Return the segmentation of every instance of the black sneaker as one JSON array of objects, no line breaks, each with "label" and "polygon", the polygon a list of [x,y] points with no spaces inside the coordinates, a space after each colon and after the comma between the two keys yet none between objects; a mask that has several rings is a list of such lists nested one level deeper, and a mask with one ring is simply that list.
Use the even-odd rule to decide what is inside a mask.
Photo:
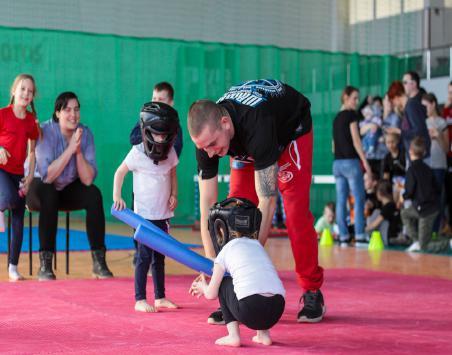
[{"label": "black sneaker", "polygon": [[297,319],[298,322],[303,322],[314,323],[319,322],[323,319],[326,309],[324,302],[323,296],[320,290],[314,291],[308,291],[304,293],[300,301],[303,300],[303,307],[298,314]]},{"label": "black sneaker", "polygon": [[221,309],[222,308],[218,308],[218,309],[209,315],[207,322],[208,324],[219,325],[224,325],[225,323]]}]

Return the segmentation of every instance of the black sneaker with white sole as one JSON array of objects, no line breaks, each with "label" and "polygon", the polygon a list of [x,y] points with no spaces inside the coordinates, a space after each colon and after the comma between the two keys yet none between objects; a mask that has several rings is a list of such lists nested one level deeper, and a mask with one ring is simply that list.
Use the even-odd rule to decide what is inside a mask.
[{"label": "black sneaker with white sole", "polygon": [[224,325],[225,323],[221,309],[222,308],[218,308],[218,309],[209,315],[207,322],[208,324],[219,325]]},{"label": "black sneaker with white sole", "polygon": [[303,302],[303,307],[298,314],[297,321],[301,323],[303,322],[314,323],[319,322],[323,319],[326,309],[324,302],[323,296],[320,290],[315,291],[309,291],[305,292],[300,300],[300,303]]}]

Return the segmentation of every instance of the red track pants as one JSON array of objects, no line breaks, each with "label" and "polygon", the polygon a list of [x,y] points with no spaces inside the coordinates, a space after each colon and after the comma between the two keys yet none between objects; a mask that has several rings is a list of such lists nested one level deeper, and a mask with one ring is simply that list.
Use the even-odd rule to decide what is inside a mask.
[{"label": "red track pants", "polygon": [[[290,143],[283,152],[278,161],[279,168],[278,179],[278,185],[282,195],[286,216],[286,223],[295,262],[295,270],[302,289],[315,291],[320,288],[323,282],[323,270],[318,264],[318,248],[317,235],[314,229],[314,219],[309,208],[310,186],[312,178],[312,165],[313,135],[312,131],[298,138]],[[247,198],[257,204],[258,200],[254,184],[254,164],[244,164],[231,161],[230,189],[229,197],[240,197]]]}]

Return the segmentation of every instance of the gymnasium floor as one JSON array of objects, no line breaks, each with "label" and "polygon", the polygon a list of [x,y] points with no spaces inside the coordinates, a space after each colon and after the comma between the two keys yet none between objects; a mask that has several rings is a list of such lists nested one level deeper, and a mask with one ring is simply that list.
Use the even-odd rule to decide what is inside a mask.
[{"label": "gymnasium floor", "polygon": [[[167,295],[183,308],[175,311],[163,311],[156,314],[141,314],[133,311],[133,274],[131,250],[110,251],[107,255],[108,265],[117,278],[103,281],[91,279],[91,257],[89,252],[70,252],[70,275],[64,275],[64,253],[58,253],[57,282],[37,283],[36,277],[39,261],[36,252],[33,259],[33,276],[28,276],[28,258],[26,252],[21,255],[20,270],[29,280],[18,283],[7,283],[6,255],[0,253],[0,353],[9,353],[204,353],[215,351],[257,353],[424,353],[431,350],[437,353],[452,353],[450,338],[452,331],[452,308],[449,301],[452,294],[452,257],[389,251],[369,253],[366,249],[331,247],[319,248],[320,263],[325,269],[325,283],[323,289],[328,309],[324,322],[317,324],[298,324],[295,320],[301,293],[294,279],[293,261],[288,238],[270,238],[266,247],[282,277],[287,293],[286,310],[281,320],[272,331],[274,345],[269,349],[250,342],[252,333],[242,326],[243,346],[240,350],[219,348],[212,343],[226,332],[224,327],[206,325],[206,317],[216,306],[216,302],[195,299],[188,295],[188,289],[195,272],[167,258]],[[190,229],[172,228],[172,235],[186,243],[200,244],[199,234]],[[131,229],[120,224],[108,224],[107,233],[129,236]],[[82,223],[72,222],[71,228],[82,229]],[[149,279],[148,294],[152,296],[152,284]]]}]

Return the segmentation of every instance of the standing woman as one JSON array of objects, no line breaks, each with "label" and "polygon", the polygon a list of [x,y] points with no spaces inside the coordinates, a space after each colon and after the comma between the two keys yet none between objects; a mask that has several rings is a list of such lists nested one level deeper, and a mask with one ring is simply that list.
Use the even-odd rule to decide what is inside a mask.
[{"label": "standing woman", "polygon": [[438,189],[440,192],[441,211],[438,215],[433,226],[433,232],[439,233],[440,225],[445,208],[445,180],[447,169],[447,153],[449,149],[449,139],[446,120],[439,115],[437,97],[432,93],[427,93],[422,96],[422,104],[426,107],[427,115],[426,122],[431,141],[430,152],[430,166],[437,183]]},{"label": "standing woman", "polygon": [[90,130],[80,123],[80,104],[76,95],[71,92],[64,92],[56,98],[53,117],[41,125],[42,137],[38,142],[36,150],[37,171],[40,177],[33,180],[27,202],[30,207],[39,209],[40,268],[38,274],[39,280],[52,280],[56,278],[52,268],[53,255],[56,251],[55,246],[59,208],[76,209],[86,209],[86,228],[93,259],[93,276],[97,278],[108,278],[113,276],[107,266],[105,256],[106,252],[105,243],[105,218],[100,189],[92,184],[97,174],[97,167],[95,156],[94,138]]},{"label": "standing woman", "polygon": [[[24,197],[27,193],[30,184],[33,178],[33,173],[35,162],[35,143],[39,133],[36,121],[36,114],[33,100],[36,93],[35,81],[31,75],[25,74],[20,74],[15,79],[11,88],[10,106],[0,109],[0,231],[5,230],[3,210],[10,209],[12,214],[12,224],[13,234],[11,239],[9,265],[9,281],[16,281],[24,279],[17,269],[22,244],[25,206],[25,201]],[[27,143],[29,147],[29,159],[30,167],[28,176],[24,179],[24,164],[27,154]],[[29,105],[33,113],[26,110]]]},{"label": "standing woman", "polygon": [[[417,136],[423,137],[427,145],[426,158],[430,156],[430,146],[431,142],[426,123],[426,114],[425,107],[421,105],[421,101],[417,101],[418,96],[409,98],[406,92],[403,84],[399,81],[393,81],[390,86],[387,94],[389,99],[395,110],[401,113],[402,117],[400,131],[404,149],[407,155],[407,162],[410,158],[408,153],[411,141]],[[428,164],[430,165],[429,159],[427,159]]]},{"label": "standing woman", "polygon": [[348,243],[350,239],[346,221],[347,213],[346,203],[350,191],[354,198],[355,204],[354,208],[355,212],[355,238],[356,242],[365,242],[364,210],[365,194],[361,162],[367,173],[371,174],[371,169],[366,159],[361,143],[358,125],[359,116],[356,110],[359,99],[359,92],[357,88],[348,85],[343,91],[341,98],[342,104],[341,110],[337,115],[333,123],[333,150],[335,158],[333,164],[333,172],[336,182],[336,219],[339,229],[339,239],[342,245]]}]

